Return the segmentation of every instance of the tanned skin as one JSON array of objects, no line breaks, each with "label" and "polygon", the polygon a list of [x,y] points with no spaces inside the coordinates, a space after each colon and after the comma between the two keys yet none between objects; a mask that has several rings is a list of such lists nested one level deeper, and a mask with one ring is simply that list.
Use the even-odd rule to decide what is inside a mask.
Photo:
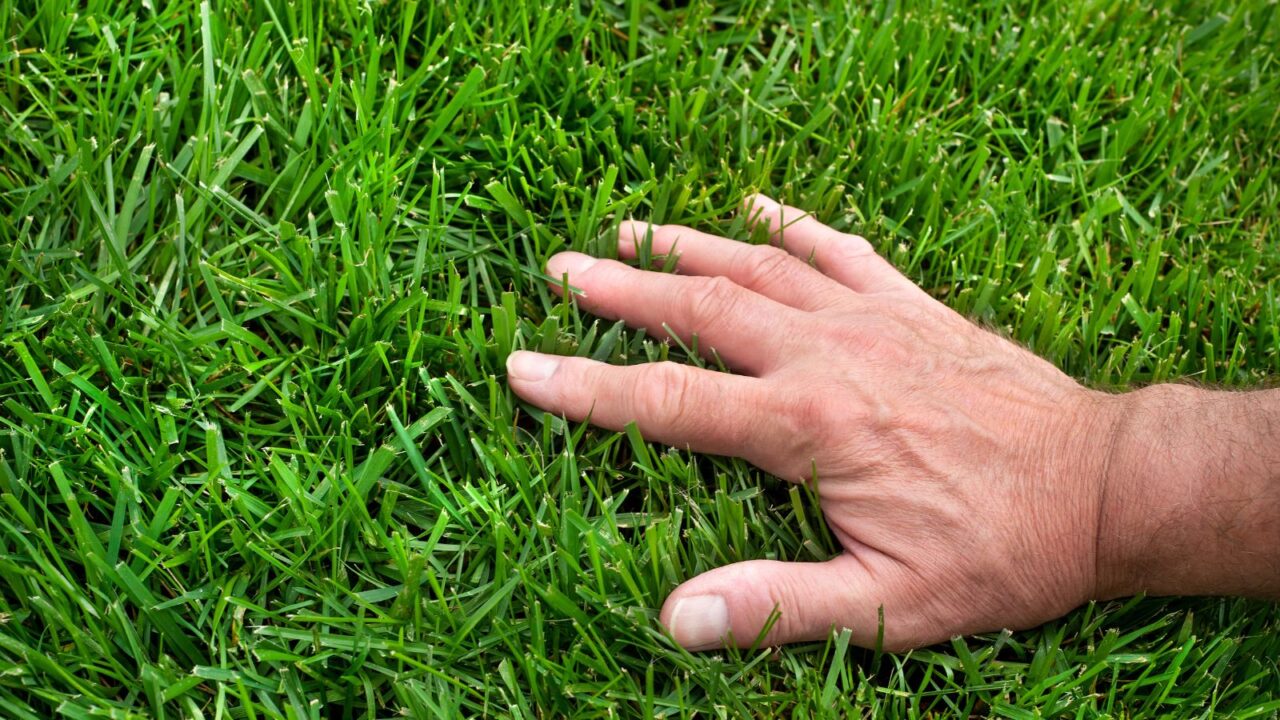
[{"label": "tanned skin", "polygon": [[767,644],[819,640],[835,629],[850,628],[856,644],[875,646],[883,612],[883,648],[902,651],[958,635],[1037,626],[1091,600],[1131,595],[1243,595],[1280,600],[1280,391],[1221,392],[1181,385],[1161,385],[1119,395],[1086,388],[1043,359],[976,325],[929,296],[876,254],[866,239],[833,230],[798,210],[758,195],[747,202],[752,221],[769,224],[773,245],[750,245],[680,227],[628,222],[621,227],[619,255],[632,260],[647,237],[656,255],[675,255],[678,274],[661,273],[567,251],[549,259],[547,273],[573,287],[583,310],[651,331],[665,327],[723,359],[732,375],[669,362],[618,368],[586,359],[517,352],[508,360],[509,384],[526,401],[567,418],[617,430],[634,421],[647,439],[696,451],[740,457],[787,481],[814,483],[825,515],[844,552],[825,563],[745,561],[700,574],[672,591],[660,617],[676,641],[691,650],[753,644],[776,611]]}]

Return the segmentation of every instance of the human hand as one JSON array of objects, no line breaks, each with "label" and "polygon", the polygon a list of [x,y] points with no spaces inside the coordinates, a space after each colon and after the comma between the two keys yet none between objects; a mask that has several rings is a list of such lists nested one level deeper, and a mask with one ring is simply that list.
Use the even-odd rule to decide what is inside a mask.
[{"label": "human hand", "polygon": [[[801,212],[758,195],[749,202],[754,222],[768,223],[777,247],[742,243],[676,226],[652,226],[653,254],[677,254],[676,274],[653,272],[566,251],[549,259],[548,274],[580,289],[578,305],[594,314],[651,330],[663,328],[718,355],[737,375],[666,362],[618,368],[586,359],[517,352],[508,359],[509,384],[520,397],[551,412],[617,430],[634,421],[647,439],[696,451],[740,457],[791,482],[812,482],[843,554],[821,563],[747,561],[711,570],[680,585],[665,602],[660,618],[678,643],[690,649],[753,644],[776,608],[780,614],[765,639],[769,645],[818,639],[845,626],[859,645],[875,646],[883,607],[883,648],[893,650],[922,646],[960,634],[1031,627],[1063,614],[1096,595],[1098,539],[1109,445],[1120,418],[1115,397],[1086,389],[1041,358],[971,323],[922,291],[875,253],[866,239],[833,230]],[[633,260],[649,225],[630,221],[621,227],[619,254]]]}]

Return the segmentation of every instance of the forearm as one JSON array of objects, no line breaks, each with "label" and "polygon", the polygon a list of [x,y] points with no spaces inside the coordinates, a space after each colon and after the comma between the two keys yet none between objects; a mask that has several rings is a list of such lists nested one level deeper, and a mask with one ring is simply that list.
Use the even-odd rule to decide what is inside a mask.
[{"label": "forearm", "polygon": [[1099,599],[1143,592],[1155,595],[1240,595],[1280,599],[1280,390],[1248,392],[1213,391],[1182,385],[1160,385],[1118,397],[1123,409],[1107,473],[1099,524],[1097,595]]}]

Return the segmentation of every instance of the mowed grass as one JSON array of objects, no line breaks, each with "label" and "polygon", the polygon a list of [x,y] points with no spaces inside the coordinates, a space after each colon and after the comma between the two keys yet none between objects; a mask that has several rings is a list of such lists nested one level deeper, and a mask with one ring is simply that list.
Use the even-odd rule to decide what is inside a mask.
[{"label": "mowed grass", "polygon": [[0,716],[145,718],[550,717],[939,716],[1276,717],[1280,710],[1280,610],[1273,604],[1232,599],[1140,599],[1094,604],[1036,630],[965,638],[899,656],[847,646],[847,636],[779,650],[686,654],[663,636],[656,611],[676,583],[717,565],[747,558],[825,559],[835,548],[812,498],[735,460],[698,456],[562,421],[517,402],[504,382],[504,356],[520,346],[628,363],[686,354],[576,311],[546,285],[540,268],[551,253],[570,248],[609,253],[612,227],[629,216],[748,237],[732,211],[745,193],[761,189],[867,238],[936,297],[1102,388],[1180,379],[1245,388],[1280,374],[1280,10],[1273,2],[908,2],[840,7],[808,2],[369,2],[365,0],[0,0]]}]

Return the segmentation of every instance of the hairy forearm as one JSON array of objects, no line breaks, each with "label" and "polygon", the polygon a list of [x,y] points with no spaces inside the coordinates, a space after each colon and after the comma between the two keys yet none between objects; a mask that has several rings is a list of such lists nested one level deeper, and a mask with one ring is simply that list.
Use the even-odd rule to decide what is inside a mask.
[{"label": "hairy forearm", "polygon": [[1099,526],[1097,598],[1140,593],[1159,595],[1239,595],[1280,599],[1280,391],[1222,392],[1181,385],[1158,385],[1120,397],[1124,410],[1109,466]]}]

